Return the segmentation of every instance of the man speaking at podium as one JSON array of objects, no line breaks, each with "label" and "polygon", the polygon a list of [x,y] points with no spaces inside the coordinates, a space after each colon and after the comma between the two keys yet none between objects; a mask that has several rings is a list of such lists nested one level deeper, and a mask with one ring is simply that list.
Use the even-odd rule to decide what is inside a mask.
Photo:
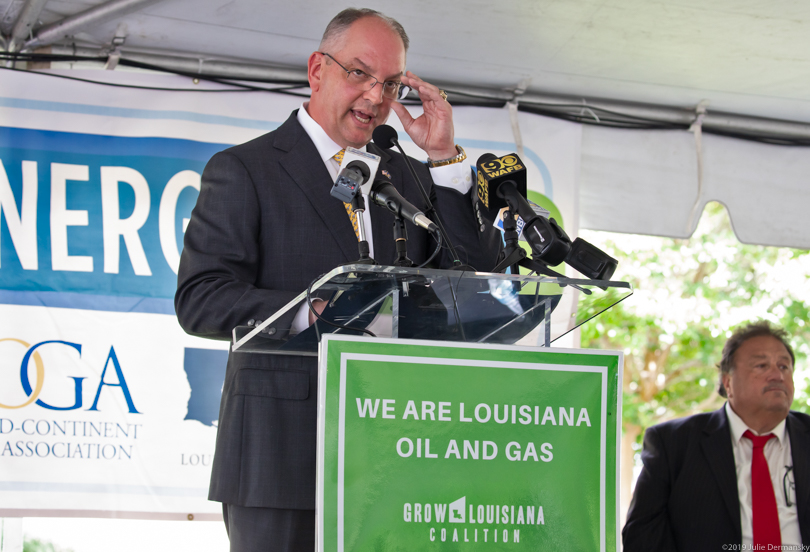
[{"label": "man speaking at podium", "polygon": [[[494,267],[501,240],[494,229],[476,222],[470,196],[472,181],[463,150],[455,145],[452,111],[443,92],[404,69],[408,38],[400,23],[373,10],[346,9],[330,21],[318,50],[310,55],[307,68],[312,97],[274,132],[214,155],[204,170],[199,197],[186,231],[175,302],[179,323],[191,335],[228,340],[234,327],[265,319],[300,294],[315,277],[358,258],[357,238],[344,204],[329,195],[340,165],[334,156],[347,147],[366,148],[376,127],[385,122],[393,108],[413,142],[429,155],[428,168],[419,162],[414,165],[463,261],[482,271]],[[317,363],[316,358],[230,353],[224,382],[209,499],[221,502],[232,550],[314,550],[316,478]],[[424,210],[424,203],[401,155],[369,145],[369,150],[382,157],[379,169],[407,200]],[[391,216],[384,208],[368,206],[371,256],[384,265],[396,258]],[[419,265],[436,246],[427,232],[408,224],[408,255]],[[398,101],[403,85],[418,90],[424,113],[415,120]],[[267,332],[279,336],[302,321],[292,313]],[[442,267],[449,267],[450,259],[443,254]]]}]

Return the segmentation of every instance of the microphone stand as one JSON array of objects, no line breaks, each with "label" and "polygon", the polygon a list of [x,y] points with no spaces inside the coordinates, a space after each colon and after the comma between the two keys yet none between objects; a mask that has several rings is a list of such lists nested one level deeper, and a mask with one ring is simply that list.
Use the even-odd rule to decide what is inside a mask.
[{"label": "microphone stand", "polygon": [[392,266],[408,267],[412,267],[414,264],[412,260],[407,257],[407,232],[403,217],[399,215],[395,215],[395,219],[393,225],[393,231],[397,256]]},{"label": "microphone stand", "polygon": [[358,227],[358,246],[360,258],[351,264],[362,264],[377,265],[378,263],[368,255],[370,251],[368,242],[365,235],[364,217],[365,207],[365,202],[362,194],[358,191],[351,201],[352,209],[357,219]]},{"label": "microphone stand", "polygon": [[504,243],[504,258],[493,270],[494,274],[500,272],[508,267],[512,274],[519,274],[519,270],[520,262],[526,258],[526,252],[519,244],[519,236],[514,216],[511,207],[503,213]]},{"label": "microphone stand", "polygon": [[[506,268],[510,268],[512,274],[520,274],[518,267],[522,266],[539,274],[555,277],[566,277],[551,269],[545,262],[529,257],[526,252],[519,244],[519,236],[513,212],[518,212],[507,197],[508,208],[504,213],[503,223],[505,244],[503,250],[504,258],[492,269],[493,273],[505,272]],[[587,295],[591,295],[591,291],[575,284],[569,285]]]},{"label": "microphone stand", "polygon": [[439,228],[439,231],[447,245],[453,258],[453,270],[474,270],[473,268],[461,262],[459,256],[446,231],[443,224],[427,194],[424,186],[415,171],[407,155],[406,155],[397,138],[394,137],[390,140],[403,156],[407,167],[411,175],[414,179],[426,205],[425,213],[431,217]]}]

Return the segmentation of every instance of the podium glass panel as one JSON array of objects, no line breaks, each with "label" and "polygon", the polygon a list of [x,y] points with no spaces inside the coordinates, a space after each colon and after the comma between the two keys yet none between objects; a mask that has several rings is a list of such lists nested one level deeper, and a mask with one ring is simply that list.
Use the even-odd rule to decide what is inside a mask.
[{"label": "podium glass panel", "polygon": [[[255,326],[239,326],[233,330],[232,351],[237,352],[296,355],[317,355],[319,339],[325,333],[477,343],[513,344],[540,325],[543,344],[547,347],[557,339],[631,295],[633,290],[628,283],[619,282],[446,270],[364,265],[347,265],[336,268],[319,279],[286,306]],[[568,324],[551,326],[551,313],[561,302],[577,300],[570,295],[581,293],[589,295],[588,308],[573,314]],[[295,330],[293,320],[303,309],[307,309],[308,297],[327,302],[322,315],[323,319],[300,331]]]}]

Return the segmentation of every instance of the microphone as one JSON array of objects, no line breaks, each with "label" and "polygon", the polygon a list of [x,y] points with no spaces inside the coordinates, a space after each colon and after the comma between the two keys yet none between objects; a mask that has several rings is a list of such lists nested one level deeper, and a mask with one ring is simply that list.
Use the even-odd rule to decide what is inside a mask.
[{"label": "microphone", "polygon": [[[398,133],[393,127],[384,124],[376,127],[372,134],[372,138],[375,144],[383,149],[389,149],[395,146],[403,156],[410,173],[415,181],[424,201],[427,211],[434,216],[438,224],[433,226],[438,232],[440,237],[447,245],[452,256],[455,269],[464,269],[471,268],[461,262],[458,254],[446,231],[429,198],[425,188],[415,171],[408,156],[405,153],[398,140]],[[418,225],[433,232],[434,231],[418,223],[414,220],[413,222]],[[399,196],[398,192],[392,187],[393,191]],[[422,214],[425,219],[430,220]]]},{"label": "microphone", "polygon": [[477,192],[479,200],[489,209],[496,211],[508,206],[513,215],[517,214],[524,220],[523,235],[530,245],[533,255],[550,265],[557,265],[565,261],[567,255],[570,251],[571,240],[554,219],[546,219],[537,215],[526,199],[526,168],[516,154],[510,154],[499,158],[490,153],[484,153],[478,160]]},{"label": "microphone", "polygon": [[[526,205],[516,205],[525,209],[528,202],[522,199],[527,196],[527,176],[525,167],[516,154],[510,154],[499,158],[491,153],[486,153],[480,156],[476,164],[477,168],[477,194],[480,201],[489,211],[493,219],[502,208],[510,206],[503,195],[506,190],[498,194],[501,186],[508,182],[514,187],[517,194],[515,200],[519,203],[526,203]],[[525,221],[535,215],[529,205],[529,213],[518,212]]]},{"label": "microphone", "polygon": [[409,220],[414,224],[435,234],[439,232],[438,226],[432,221],[421,211],[402,196],[391,183],[382,179],[378,179],[372,186],[368,197],[377,204],[387,208],[395,214]]},{"label": "microphone", "polygon": [[526,168],[518,156],[514,153],[499,157],[487,152],[478,158],[477,194],[480,201],[488,210],[496,212],[507,206],[512,215],[517,214],[524,220],[522,234],[529,244],[534,258],[552,266],[565,262],[588,278],[600,280],[610,278],[616,269],[618,261],[586,241],[578,238],[572,243],[569,237],[553,217],[548,219],[537,214],[526,199]]},{"label": "microphone", "polygon": [[375,144],[383,149],[389,149],[395,145],[398,141],[398,133],[393,127],[385,124],[376,127],[372,134],[372,138]]},{"label": "microphone", "polygon": [[370,171],[367,164],[361,161],[355,160],[349,163],[345,168],[341,170],[329,194],[345,203],[351,203],[361,186],[367,181],[370,176]]},{"label": "microphone", "polygon": [[380,160],[380,156],[350,147],[345,150],[337,178],[329,194],[345,203],[351,203],[362,186],[368,183],[372,174],[376,173]]}]

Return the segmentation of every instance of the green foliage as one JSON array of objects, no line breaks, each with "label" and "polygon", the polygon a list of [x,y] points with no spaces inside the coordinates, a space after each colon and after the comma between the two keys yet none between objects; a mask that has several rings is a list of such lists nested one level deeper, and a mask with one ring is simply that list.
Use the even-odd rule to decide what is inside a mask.
[{"label": "green foliage", "polygon": [[[613,279],[628,281],[634,286],[634,295],[582,327],[581,342],[583,347],[624,350],[625,354],[623,420],[625,428],[644,428],[664,420],[718,408],[724,401],[717,393],[718,373],[716,367],[724,344],[732,329],[745,322],[766,319],[783,327],[790,333],[797,358],[795,375],[796,393],[793,409],[809,412],[807,360],[810,350],[810,252],[790,249],[741,244],[737,241],[724,208],[718,204],[709,204],[694,235],[689,240],[681,240],[583,231],[583,237],[619,260],[619,267]],[[580,300],[581,310],[590,308],[587,297]]]},{"label": "green foliage", "polygon": [[44,542],[38,539],[33,539],[26,537],[23,546],[23,552],[71,552],[73,550],[56,547],[52,542]]}]

